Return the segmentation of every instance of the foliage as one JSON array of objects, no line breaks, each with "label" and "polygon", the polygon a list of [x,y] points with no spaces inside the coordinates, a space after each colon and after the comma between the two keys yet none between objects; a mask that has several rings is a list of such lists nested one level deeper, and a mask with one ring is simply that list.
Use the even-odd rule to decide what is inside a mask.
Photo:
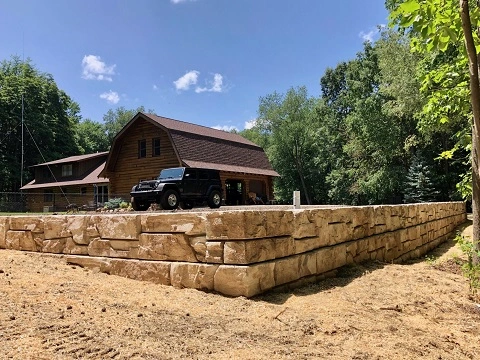
[{"label": "foliage", "polygon": [[304,200],[308,204],[325,200],[325,191],[322,187],[324,176],[322,169],[316,161],[318,139],[317,135],[318,123],[315,110],[315,100],[309,96],[305,87],[290,88],[285,94],[274,93],[260,98],[257,126],[261,134],[270,134],[269,146],[267,152],[274,168],[281,173],[281,177],[276,180],[275,186],[276,197],[281,201],[290,199],[294,190],[301,190]]},{"label": "foliage", "polygon": [[[108,145],[112,143],[114,138],[121,129],[139,112],[145,112],[145,108],[142,106],[136,109],[126,109],[124,106],[116,108],[115,110],[110,109],[103,117],[104,125]],[[154,113],[154,110],[148,110],[149,113]]]},{"label": "foliage", "polygon": [[[0,191],[18,191],[21,183],[26,184],[28,180],[32,178],[29,167],[36,164],[72,155],[78,154],[78,147],[76,142],[74,129],[80,118],[79,113],[79,106],[64,92],[58,88],[52,76],[36,69],[30,60],[22,61],[17,57],[13,57],[8,61],[1,61],[0,66],[0,133]],[[22,100],[23,98],[24,137],[24,161],[22,165]],[[24,168],[22,181],[20,177],[22,168]]]},{"label": "foliage", "polygon": [[89,154],[99,152],[108,151],[110,144],[108,141],[104,126],[101,124],[88,119],[82,121],[77,125],[76,130],[76,138],[80,153],[85,154]]},{"label": "foliage", "polygon": [[129,203],[124,200],[121,198],[111,198],[113,199],[109,199],[104,205],[104,208],[110,210],[120,208],[127,208],[129,204]]},{"label": "foliage", "polygon": [[439,194],[438,185],[434,181],[432,171],[426,163],[420,156],[416,155],[410,167],[406,177],[405,194],[405,202],[410,203],[426,202],[438,200]]},{"label": "foliage", "polygon": [[480,264],[474,262],[474,259],[480,257],[480,251],[473,241],[464,237],[458,234],[455,239],[461,249],[463,253],[467,255],[467,262],[463,264],[462,268],[464,276],[468,279],[471,293],[475,296],[480,288]]}]

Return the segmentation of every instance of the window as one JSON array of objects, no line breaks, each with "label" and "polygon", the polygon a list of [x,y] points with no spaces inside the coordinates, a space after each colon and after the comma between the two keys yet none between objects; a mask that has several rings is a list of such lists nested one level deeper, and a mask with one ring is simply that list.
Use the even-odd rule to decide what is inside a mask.
[{"label": "window", "polygon": [[86,194],[87,190],[87,188],[85,187],[81,187],[80,191],[81,189],[81,194],[84,195]]},{"label": "window", "polygon": [[44,192],[44,202],[53,202],[53,196],[52,189],[46,189]]},{"label": "window", "polygon": [[138,158],[145,158],[146,156],[146,140],[139,140],[138,143]]},{"label": "window", "polygon": [[160,156],[160,138],[153,138],[152,141],[152,156]]},{"label": "window", "polygon": [[97,186],[95,195],[96,201],[98,204],[102,204],[108,201],[108,186]]},{"label": "window", "polygon": [[72,176],[72,164],[67,164],[62,166],[62,177]]}]

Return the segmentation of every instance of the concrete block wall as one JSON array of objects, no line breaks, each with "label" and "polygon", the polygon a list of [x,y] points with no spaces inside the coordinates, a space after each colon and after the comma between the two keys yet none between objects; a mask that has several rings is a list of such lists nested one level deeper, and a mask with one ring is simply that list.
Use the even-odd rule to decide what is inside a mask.
[{"label": "concrete block wall", "polygon": [[310,207],[298,210],[275,209],[270,207],[251,210],[116,214],[22,216],[0,217],[0,248],[60,254],[64,254],[68,261],[112,274],[169,285],[216,291],[229,296],[253,296],[272,288],[324,277],[344,265],[372,260],[401,262],[411,258],[418,258],[445,240],[455,227],[466,220],[465,204],[461,202],[324,208]]}]

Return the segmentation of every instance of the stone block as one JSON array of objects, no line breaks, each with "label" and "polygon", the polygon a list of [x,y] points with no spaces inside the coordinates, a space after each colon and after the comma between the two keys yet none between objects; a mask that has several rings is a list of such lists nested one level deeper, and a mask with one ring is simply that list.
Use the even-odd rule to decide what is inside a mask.
[{"label": "stone block", "polygon": [[352,223],[350,222],[348,223],[340,222],[338,223],[330,223],[328,224],[329,244],[333,245],[349,241],[353,239],[353,232]]},{"label": "stone block", "polygon": [[306,276],[313,275],[317,274],[317,256],[316,252],[309,252],[311,253],[302,254],[298,256],[298,278],[301,278]]},{"label": "stone block", "polygon": [[9,229],[18,231],[25,230],[30,231],[36,233],[44,233],[44,222],[42,217],[38,216],[11,216],[9,223]]},{"label": "stone block", "polygon": [[65,246],[66,246],[67,238],[61,238],[57,239],[48,239],[43,241],[43,243],[42,252],[47,253],[54,253],[59,254],[63,253]]},{"label": "stone block", "polygon": [[47,240],[63,238],[71,237],[71,233],[68,227],[67,221],[67,217],[63,216],[44,216],[44,231],[45,239]]},{"label": "stone block", "polygon": [[275,261],[274,276],[275,286],[277,286],[292,282],[300,278],[299,273],[299,269],[298,267],[300,255],[295,255],[297,256],[293,256],[281,259]]},{"label": "stone block", "polygon": [[[67,219],[67,225],[70,232],[73,240],[76,244],[83,245],[88,245],[91,238],[87,231],[90,220],[90,216],[68,216]],[[96,237],[100,236],[95,226],[94,236],[92,237]]]},{"label": "stone block", "polygon": [[170,269],[171,263],[167,262],[123,259],[111,259],[108,270],[111,275],[115,275],[137,280],[153,282],[154,283],[164,285],[171,285],[170,276]]},{"label": "stone block", "polygon": [[309,238],[294,239],[295,250],[295,254],[305,253],[306,252],[326,246],[331,242],[329,237],[324,235],[320,237],[318,236],[313,237]]},{"label": "stone block", "polygon": [[81,255],[88,255],[88,246],[84,245],[80,245],[75,242],[74,242],[73,238],[67,238],[66,241],[65,248],[64,246],[63,252],[64,254]]},{"label": "stone block", "polygon": [[261,293],[274,287],[275,285],[274,274],[275,262],[267,262],[248,266],[228,265],[220,265],[217,270],[214,277],[214,290],[220,293],[230,296],[240,296],[251,297]]},{"label": "stone block", "polygon": [[5,248],[15,250],[34,251],[38,251],[41,247],[41,242],[39,245],[35,240],[32,231],[22,231],[10,230],[6,232]]},{"label": "stone block", "polygon": [[332,256],[334,260],[333,263],[333,268],[338,268],[346,265],[347,263],[347,244],[342,244],[332,247]]},{"label": "stone block", "polygon": [[191,236],[203,235],[206,234],[206,215],[203,213],[165,213],[163,214],[145,214],[141,216],[141,231],[145,233],[184,233]]},{"label": "stone block", "polygon": [[214,290],[214,277],[219,265],[205,264],[176,263],[172,263],[170,267],[170,275],[171,285],[180,288],[190,288],[202,290]]},{"label": "stone block", "polygon": [[68,264],[78,265],[78,266],[94,270],[97,270],[104,273],[109,273],[110,263],[111,259],[99,257],[82,256],[74,255],[65,255],[65,258]]},{"label": "stone block", "polygon": [[310,219],[309,216],[310,213],[306,210],[293,210],[294,221],[293,238],[296,239],[300,239],[310,237],[316,237],[316,226],[315,222]]},{"label": "stone block", "polygon": [[141,232],[140,215],[122,215],[117,214],[113,215],[95,215],[91,216],[90,223],[94,223],[102,239],[131,239],[138,240],[140,232]]},{"label": "stone block", "polygon": [[293,231],[294,222],[293,217],[293,211],[281,211],[275,210],[273,211],[266,211],[266,237],[290,236]]},{"label": "stone block", "polygon": [[295,240],[290,236],[286,237],[281,237],[275,238],[273,239],[274,243],[275,258],[277,259],[289,256],[295,254]]},{"label": "stone block", "polygon": [[208,240],[238,240],[264,238],[267,232],[266,219],[265,213],[261,211],[231,211],[223,212],[219,211],[217,212],[211,212],[207,214],[206,232]]},{"label": "stone block", "polygon": [[216,263],[216,264],[225,262],[224,261],[224,242],[218,241],[208,241],[206,244],[206,251],[205,262],[210,263]]},{"label": "stone block", "polygon": [[9,229],[9,219],[6,217],[0,217],[0,249],[5,249],[6,247],[6,234]]},{"label": "stone block", "polygon": [[188,240],[190,244],[191,248],[192,247],[196,257],[199,262],[206,262],[205,258],[206,258],[207,247],[206,242],[207,242],[205,234],[201,236],[188,236]]},{"label": "stone block", "polygon": [[139,244],[138,255],[140,259],[155,260],[164,260],[183,261],[196,262],[198,261],[194,250],[190,243],[188,236],[182,233],[161,234],[149,233],[143,233],[139,235]]},{"label": "stone block", "polygon": [[334,254],[332,246],[327,248],[324,248],[317,251],[316,252],[316,261],[317,273],[320,274],[333,270],[335,268],[334,263],[335,265],[336,261],[334,258]]},{"label": "stone block", "polygon": [[237,241],[226,241],[224,249],[224,264],[235,264],[239,265],[256,263],[270,260],[275,258],[275,244],[274,239],[261,239],[257,240]]},{"label": "stone block", "polygon": [[98,238],[91,241],[88,246],[88,255],[92,256],[107,257],[133,258],[138,258],[139,248],[134,246],[127,250],[119,249],[114,249],[111,245],[111,241]]}]

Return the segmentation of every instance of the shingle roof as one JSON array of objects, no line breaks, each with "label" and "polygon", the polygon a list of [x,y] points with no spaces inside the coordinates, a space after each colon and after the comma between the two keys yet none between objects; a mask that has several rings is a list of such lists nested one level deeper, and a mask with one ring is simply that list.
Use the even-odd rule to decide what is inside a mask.
[{"label": "shingle roof", "polygon": [[99,153],[80,155],[72,156],[52,161],[34,165],[31,167],[36,167],[40,166],[58,164],[65,163],[69,163],[87,160],[88,159],[92,159],[97,157],[104,156],[108,155],[108,152],[97,152]]},{"label": "shingle roof", "polygon": [[[279,176],[279,174],[273,170],[264,151],[261,147],[237,134],[227,132],[185,122],[166,118],[150,114],[141,114],[165,128],[170,134],[173,143],[182,162],[189,166],[202,167],[208,167],[226,171],[274,176]],[[210,164],[206,166],[191,165],[195,163]]]},{"label": "shingle roof", "polygon": [[196,134],[203,137],[209,137],[249,145],[256,147],[260,147],[258,145],[243,137],[237,134],[232,133],[207,127],[186,122],[163,117],[152,114],[142,114],[145,116],[156,122],[166,128],[172,131],[177,131],[187,133]]},{"label": "shingle roof", "polygon": [[[99,176],[105,165],[105,162],[103,162],[92,171],[87,173],[83,178],[78,178],[67,181],[54,182],[46,183],[39,183],[37,184],[34,180],[22,187],[21,190],[48,188],[60,186],[84,185],[91,184],[105,184],[109,182],[109,179],[100,177]],[[62,158],[58,161],[63,160]],[[46,163],[42,165],[46,165]]]}]

